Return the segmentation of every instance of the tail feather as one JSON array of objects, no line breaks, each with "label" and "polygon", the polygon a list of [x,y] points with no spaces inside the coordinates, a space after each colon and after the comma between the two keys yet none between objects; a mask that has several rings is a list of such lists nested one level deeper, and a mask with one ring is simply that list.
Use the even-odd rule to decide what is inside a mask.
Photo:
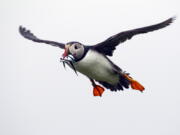
[{"label": "tail feather", "polygon": [[127,89],[129,88],[130,81],[128,79],[124,78],[125,77],[120,75],[120,78],[119,83],[124,87]]}]

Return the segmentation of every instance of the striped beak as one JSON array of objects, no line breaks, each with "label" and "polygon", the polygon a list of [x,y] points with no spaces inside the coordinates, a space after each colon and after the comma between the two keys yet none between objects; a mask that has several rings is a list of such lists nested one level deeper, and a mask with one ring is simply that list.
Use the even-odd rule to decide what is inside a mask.
[{"label": "striped beak", "polygon": [[63,58],[63,59],[69,55],[69,49],[70,45],[65,45],[65,50],[62,56]]}]

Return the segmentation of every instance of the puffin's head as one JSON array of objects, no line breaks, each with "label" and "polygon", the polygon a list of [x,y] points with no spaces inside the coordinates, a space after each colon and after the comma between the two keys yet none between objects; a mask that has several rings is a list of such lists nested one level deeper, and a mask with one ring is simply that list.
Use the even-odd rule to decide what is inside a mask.
[{"label": "puffin's head", "polygon": [[79,59],[83,56],[84,52],[84,47],[81,43],[77,42],[70,42],[65,45],[65,50],[63,54],[63,59],[69,55],[72,55],[76,61],[77,58],[78,59]]}]

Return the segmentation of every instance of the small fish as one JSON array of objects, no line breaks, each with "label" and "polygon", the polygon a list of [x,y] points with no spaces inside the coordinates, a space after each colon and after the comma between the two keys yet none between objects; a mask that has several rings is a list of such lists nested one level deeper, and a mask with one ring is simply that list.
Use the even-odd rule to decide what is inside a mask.
[{"label": "small fish", "polygon": [[69,61],[70,64],[72,68],[76,74],[77,75],[78,75],[76,70],[74,66],[72,61]]},{"label": "small fish", "polygon": [[73,70],[76,74],[77,75],[78,75],[76,70],[73,64],[75,61],[74,62],[74,57],[70,55],[71,56],[67,56],[67,58],[60,58],[60,62],[64,63],[63,64],[63,66],[66,70],[65,64],[66,64],[70,65]]},{"label": "small fish", "polygon": [[66,70],[66,68],[65,64],[67,63],[63,62],[63,66]]}]

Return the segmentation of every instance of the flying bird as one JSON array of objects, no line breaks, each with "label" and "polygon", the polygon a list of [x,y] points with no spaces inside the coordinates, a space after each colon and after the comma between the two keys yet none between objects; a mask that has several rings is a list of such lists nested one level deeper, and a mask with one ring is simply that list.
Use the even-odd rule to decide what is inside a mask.
[{"label": "flying bird", "polygon": [[[29,30],[28,30],[24,27],[20,26],[19,29],[20,34],[25,38],[33,41],[39,43],[43,43],[58,47],[62,49],[64,49],[64,53],[60,59],[64,66],[67,64],[67,65],[73,69],[76,73],[79,72],[87,76],[92,84],[93,88],[93,95],[96,96],[102,96],[104,90],[103,86],[108,89],[112,91],[116,91],[120,90],[127,89],[131,86],[132,89],[141,91],[142,92],[145,90],[144,86],[134,79],[127,73],[124,71],[118,66],[111,61],[107,56],[113,56],[113,53],[117,46],[122,43],[132,38],[133,36],[150,32],[161,29],[171,24],[175,18],[173,17],[154,25],[121,32],[108,38],[104,41],[92,46],[85,45],[79,42],[69,42],[65,44],[53,41],[45,40],[41,39],[37,37]],[[96,84],[97,81],[101,86]]]}]

